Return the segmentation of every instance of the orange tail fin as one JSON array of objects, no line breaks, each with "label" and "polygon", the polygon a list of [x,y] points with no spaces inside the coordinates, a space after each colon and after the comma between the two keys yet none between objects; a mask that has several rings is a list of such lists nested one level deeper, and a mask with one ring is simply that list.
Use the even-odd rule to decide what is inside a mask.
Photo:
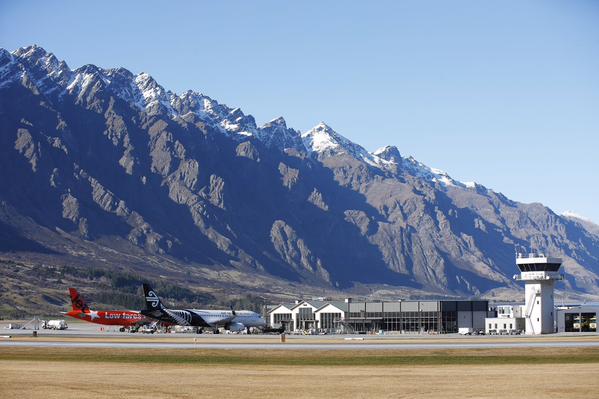
[{"label": "orange tail fin", "polygon": [[75,288],[69,288],[69,291],[71,299],[72,305],[72,309],[75,310],[84,312],[88,312],[89,308],[83,299]]}]

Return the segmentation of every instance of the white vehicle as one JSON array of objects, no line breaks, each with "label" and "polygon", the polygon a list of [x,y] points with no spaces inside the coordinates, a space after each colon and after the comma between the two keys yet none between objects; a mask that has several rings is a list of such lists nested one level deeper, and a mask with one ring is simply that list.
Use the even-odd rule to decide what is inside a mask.
[{"label": "white vehicle", "polygon": [[195,329],[193,327],[189,326],[181,326],[177,325],[173,327],[171,331],[173,333],[195,333]]},{"label": "white vehicle", "polygon": [[68,328],[68,326],[65,320],[49,320],[42,324],[42,328],[47,329],[60,330],[64,330]]},{"label": "white vehicle", "polygon": [[157,329],[156,325],[152,324],[153,325],[147,325],[141,326],[139,330],[138,331],[145,334],[154,334],[157,330]]},{"label": "white vehicle", "polygon": [[472,335],[473,331],[473,329],[468,327],[461,327],[458,329],[458,333],[461,335]]}]

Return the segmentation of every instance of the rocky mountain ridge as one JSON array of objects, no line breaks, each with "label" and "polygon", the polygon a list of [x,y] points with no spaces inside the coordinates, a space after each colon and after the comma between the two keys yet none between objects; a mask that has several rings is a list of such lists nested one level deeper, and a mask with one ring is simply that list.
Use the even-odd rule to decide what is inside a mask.
[{"label": "rocky mountain ridge", "polygon": [[388,146],[372,153],[347,139],[322,122],[305,133],[289,128],[282,117],[258,127],[253,117],[194,91],[177,94],[164,89],[147,73],[134,74],[122,68],[102,69],[89,64],[71,71],[67,64],[36,45],[13,51],[0,50],[0,118],[2,149],[0,184],[2,235],[19,237],[20,243],[6,244],[3,253],[6,258],[39,256],[40,230],[53,237],[41,247],[56,254],[43,258],[49,261],[79,245],[99,244],[112,251],[139,251],[162,260],[153,265],[136,265],[147,273],[163,273],[165,267],[183,273],[201,269],[211,276],[202,282],[218,280],[210,270],[236,271],[257,281],[279,281],[326,290],[349,290],[359,287],[403,287],[418,292],[461,295],[481,295],[513,285],[515,249],[536,248],[564,258],[565,289],[594,294],[599,283],[599,235],[590,225],[559,215],[540,204],[520,204],[477,183],[463,183]]}]

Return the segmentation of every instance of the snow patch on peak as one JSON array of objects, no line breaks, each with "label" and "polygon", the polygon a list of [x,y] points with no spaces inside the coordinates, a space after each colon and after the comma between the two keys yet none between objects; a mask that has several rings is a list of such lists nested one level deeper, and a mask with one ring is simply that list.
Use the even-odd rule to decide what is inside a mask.
[{"label": "snow patch on peak", "polygon": [[66,86],[66,93],[75,94],[80,98],[87,93],[89,88],[99,85],[104,88],[111,84],[111,80],[106,75],[103,70],[93,65],[85,65],[69,73],[68,80],[65,82]]},{"label": "snow patch on peak", "polygon": [[12,54],[13,56],[26,63],[37,66],[51,76],[56,76],[67,71],[70,72],[69,68],[64,61],[59,61],[53,53],[48,52],[44,49],[36,45],[24,47],[15,50]]},{"label": "snow patch on peak", "polygon": [[306,149],[301,137],[301,133],[291,128],[288,128],[285,119],[282,117],[278,117],[266,123],[259,128],[256,129],[256,135],[258,139],[268,146],[272,147],[276,147],[283,150],[293,148],[304,153]]},{"label": "snow patch on peak", "polygon": [[173,93],[167,91],[160,85],[156,81],[152,76],[144,72],[142,72],[135,76],[134,82],[138,89],[141,96],[133,102],[139,106],[142,105],[142,109],[152,112],[159,112],[160,109],[164,109],[169,116],[173,117],[176,113],[171,105]]},{"label": "snow patch on peak", "polygon": [[149,105],[154,101],[160,100],[161,97],[164,97],[165,91],[148,73],[142,72],[135,77],[135,83],[139,89],[144,99],[146,104]]},{"label": "snow patch on peak", "polygon": [[45,49],[35,44],[27,46],[22,47],[14,51],[13,55],[19,58],[39,59],[45,57],[49,54]]},{"label": "snow patch on peak", "polygon": [[347,154],[370,165],[384,170],[391,162],[367,151],[362,147],[339,134],[324,122],[321,122],[310,130],[301,135],[302,140],[307,150],[325,156]]},{"label": "snow patch on peak", "polygon": [[205,122],[226,134],[234,133],[243,136],[255,136],[257,128],[254,118],[250,115],[245,115],[240,108],[231,108],[214,100],[206,95],[192,91],[187,91],[182,94],[178,95],[169,92],[173,118],[186,115],[191,112]]},{"label": "snow patch on peak", "polygon": [[447,172],[444,171],[440,169],[436,168],[429,168],[432,173],[438,176],[441,176],[445,178],[450,178],[450,177]]},{"label": "snow patch on peak", "polygon": [[437,182],[445,186],[449,186],[465,188],[476,188],[477,184],[473,182],[464,183],[454,179],[446,172],[440,169],[428,167],[411,156],[406,159],[405,166],[413,175],[433,182]]},{"label": "snow patch on peak", "polygon": [[47,94],[57,89],[55,82],[62,86],[69,83],[72,73],[67,64],[63,61],[58,60],[55,55],[36,45],[32,45],[20,48],[11,53],[14,62],[19,62],[21,71],[29,76],[31,80],[41,92]]},{"label": "snow patch on peak", "polygon": [[393,146],[387,145],[376,150],[372,153],[373,155],[381,158],[387,161],[397,164],[401,163],[401,155],[397,147]]},{"label": "snow patch on peak", "polygon": [[147,73],[142,71],[135,77],[135,81],[139,84],[145,82],[154,81],[154,79]]},{"label": "snow patch on peak", "polygon": [[[434,175],[433,180],[439,181],[440,182],[446,185],[462,185],[463,183],[455,181],[455,180],[450,177],[448,173],[440,169],[434,168],[429,168],[433,175]],[[455,184],[458,183],[460,184]]]},{"label": "snow patch on peak", "polygon": [[339,150],[343,153],[344,145],[352,143],[345,138],[338,134],[331,128],[323,122],[321,122],[310,130],[302,134],[301,136],[306,148],[312,151],[321,153],[326,151]]},{"label": "snow patch on peak", "polygon": [[273,126],[281,127],[285,129],[287,128],[287,125],[285,119],[282,117],[278,117],[264,124],[262,127],[275,127]]},{"label": "snow patch on peak", "polygon": [[570,210],[563,211],[560,215],[567,218],[573,218],[581,220],[592,223],[594,223],[592,220],[575,212]]},{"label": "snow patch on peak", "polygon": [[383,146],[385,147],[381,147],[372,152],[374,155],[378,155],[384,153],[390,146]]}]

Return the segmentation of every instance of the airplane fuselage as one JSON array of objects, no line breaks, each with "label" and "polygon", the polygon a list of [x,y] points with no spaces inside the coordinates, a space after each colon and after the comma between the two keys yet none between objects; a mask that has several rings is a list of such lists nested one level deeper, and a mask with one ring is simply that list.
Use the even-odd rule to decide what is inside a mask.
[{"label": "airplane fuselage", "polygon": [[229,311],[193,309],[169,309],[163,308],[160,312],[144,310],[140,312],[147,316],[163,322],[168,322],[182,326],[205,327],[215,328],[222,327],[226,327],[236,324],[246,327],[264,327],[266,323],[264,319],[257,313],[250,311]]},{"label": "airplane fuselage", "polygon": [[257,313],[250,311],[237,311],[234,313],[231,311],[196,310],[193,311],[198,314],[209,324],[213,326],[226,326],[227,324],[238,323],[242,324],[246,327],[264,327],[266,324],[265,320]]},{"label": "airplane fuselage", "polygon": [[127,327],[142,323],[147,320],[146,317],[139,312],[133,311],[116,310],[106,311],[99,311],[89,310],[85,311],[81,310],[73,310],[65,314],[68,316],[88,322],[104,325],[111,325]]}]

